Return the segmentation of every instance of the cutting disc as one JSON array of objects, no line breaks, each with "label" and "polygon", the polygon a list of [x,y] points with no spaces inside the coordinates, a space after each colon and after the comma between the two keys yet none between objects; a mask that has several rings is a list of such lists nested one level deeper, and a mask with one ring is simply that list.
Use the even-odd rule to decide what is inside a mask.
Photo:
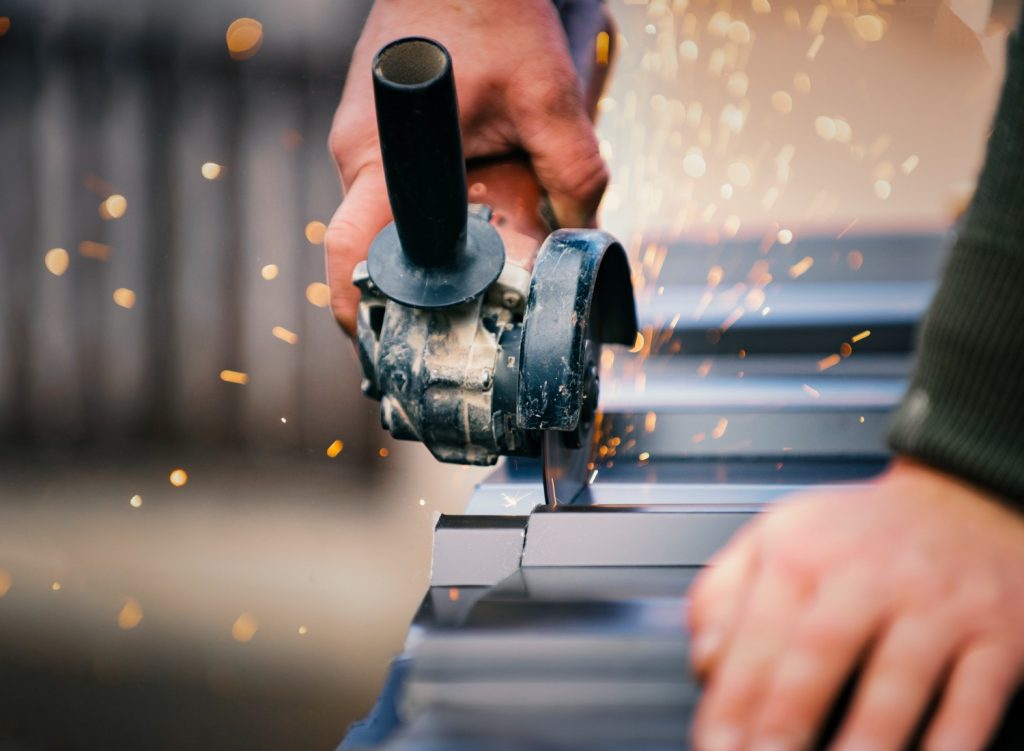
[{"label": "cutting disc", "polygon": [[542,467],[545,501],[548,506],[566,505],[574,502],[588,485],[591,474],[599,390],[597,363],[599,359],[599,345],[591,340],[587,342],[587,366],[584,370],[583,397],[578,424],[574,431],[544,431],[542,441]]}]

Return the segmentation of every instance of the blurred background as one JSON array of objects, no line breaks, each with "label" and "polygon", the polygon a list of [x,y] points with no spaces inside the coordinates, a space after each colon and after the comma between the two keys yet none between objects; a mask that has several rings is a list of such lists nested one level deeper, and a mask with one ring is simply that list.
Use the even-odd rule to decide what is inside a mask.
[{"label": "blurred background", "polygon": [[[432,521],[436,512],[457,513],[486,471],[437,465],[420,446],[394,443],[379,429],[376,405],[359,395],[358,362],[328,312],[321,239],[340,192],[325,146],[331,119],[369,3],[362,0],[137,0],[9,0],[0,6],[0,749],[99,748],[332,748],[371,704],[427,582]],[[748,238],[785,246],[812,234],[945,229],[970,195],[1001,76],[1006,35],[1019,9],[1016,0],[675,0],[616,0],[609,4],[619,26],[613,80],[599,107],[601,148],[613,171],[601,221],[628,245],[643,306],[657,297],[664,255]],[[816,269],[810,255],[794,267],[813,282]],[[840,261],[860,270],[853,253]]]}]

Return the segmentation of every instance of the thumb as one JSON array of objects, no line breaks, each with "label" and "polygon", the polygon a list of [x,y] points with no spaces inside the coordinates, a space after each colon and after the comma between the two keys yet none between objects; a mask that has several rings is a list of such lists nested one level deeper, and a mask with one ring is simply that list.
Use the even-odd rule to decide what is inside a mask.
[{"label": "thumb", "polygon": [[340,205],[331,220],[325,235],[325,245],[328,282],[331,290],[331,306],[335,317],[349,336],[354,335],[360,291],[352,284],[352,274],[356,265],[367,258],[369,246],[380,231],[392,218],[381,164],[377,163],[368,165],[355,176]]},{"label": "thumb", "polygon": [[583,106],[579,92],[572,76],[570,85],[553,89],[550,94],[534,99],[534,105],[518,109],[513,115],[522,145],[529,154],[539,181],[546,191],[560,225],[566,227],[592,227],[597,208],[608,181],[607,169],[601,157],[594,129]]}]

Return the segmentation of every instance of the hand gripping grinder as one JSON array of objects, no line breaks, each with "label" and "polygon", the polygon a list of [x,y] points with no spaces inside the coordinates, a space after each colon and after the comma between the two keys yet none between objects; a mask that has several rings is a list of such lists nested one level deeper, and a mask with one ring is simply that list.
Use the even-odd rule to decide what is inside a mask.
[{"label": "hand gripping grinder", "polygon": [[[606,232],[590,229],[559,229],[550,233],[539,249],[531,276],[527,263],[508,260],[501,230],[506,212],[522,211],[522,194],[516,208],[469,203],[451,57],[443,46],[426,38],[404,38],[384,46],[373,60],[372,75],[383,168],[394,221],[381,231],[352,277],[361,292],[357,323],[357,347],[364,377],[362,391],[381,403],[381,423],[395,438],[420,441],[441,461],[477,465],[493,465],[500,456],[543,457],[545,497],[548,503],[571,503],[587,482],[599,393],[600,346],[612,343],[632,345],[638,330],[628,261],[622,246]],[[519,161],[519,174],[530,169]]]}]

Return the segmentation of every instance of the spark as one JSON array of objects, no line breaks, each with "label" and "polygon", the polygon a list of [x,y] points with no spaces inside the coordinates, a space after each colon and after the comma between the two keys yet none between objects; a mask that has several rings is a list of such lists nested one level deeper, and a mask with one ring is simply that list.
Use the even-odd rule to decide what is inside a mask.
[{"label": "spark", "polygon": [[820,360],[819,360],[817,364],[819,372],[826,370],[835,366],[841,361],[841,356],[838,354],[832,354]]},{"label": "spark", "polygon": [[646,452],[641,452],[638,456],[638,460],[641,462],[647,462],[650,458],[650,453],[645,451]]},{"label": "spark", "polygon": [[269,281],[275,279],[279,273],[279,267],[275,264],[267,264],[261,268],[261,275],[263,279]]},{"label": "spark", "polygon": [[888,199],[891,195],[892,191],[892,184],[887,180],[881,179],[874,182],[874,190],[875,194],[879,199],[884,200]]},{"label": "spark", "polygon": [[136,302],[136,295],[134,291],[130,289],[121,287],[123,288],[118,288],[113,292],[112,297],[116,305],[125,309],[129,309],[133,308]]},{"label": "spark", "polygon": [[[859,222],[860,218],[857,217],[850,222],[836,237],[836,239],[841,239]],[[859,252],[858,250],[853,252]]]},{"label": "spark", "polygon": [[263,41],[262,23],[254,19],[245,17],[234,20],[229,26],[226,33],[226,42],[229,54],[233,60],[243,60],[253,57],[259,50]]},{"label": "spark", "polygon": [[700,178],[706,173],[707,165],[702,155],[698,152],[692,152],[683,159],[683,170],[686,175],[692,178]]},{"label": "spark", "polygon": [[59,277],[65,273],[69,265],[69,253],[63,248],[58,247],[49,250],[44,257],[44,264],[47,270],[52,274]]},{"label": "spark", "polygon": [[61,582],[57,581],[53,581],[51,585],[51,587],[52,591],[56,592],[61,590],[62,586]]},{"label": "spark", "polygon": [[231,634],[234,639],[241,643],[247,643],[253,638],[258,630],[258,623],[255,617],[249,612],[243,612],[237,618],[232,625],[231,630]]},{"label": "spark", "polygon": [[655,431],[657,422],[657,414],[653,411],[648,411],[645,416],[644,426],[646,432],[651,433]]},{"label": "spark", "polygon": [[792,95],[785,91],[780,90],[773,93],[771,99],[772,107],[778,112],[782,114],[788,114],[792,111],[793,105]]},{"label": "spark", "polygon": [[697,60],[699,55],[699,48],[695,41],[691,40],[684,40],[679,46],[679,54],[682,59],[688,62],[692,62]]},{"label": "spark", "polygon": [[130,498],[129,502],[132,508],[138,508],[142,506],[143,500],[141,495],[135,494]]},{"label": "spark", "polygon": [[219,376],[222,381],[239,385],[244,385],[248,383],[249,375],[243,372],[226,369],[220,372]]},{"label": "spark", "polygon": [[448,591],[448,597],[450,601],[455,602],[459,601],[460,593],[458,587],[450,587]]},{"label": "spark", "polygon": [[330,302],[330,288],[325,284],[321,282],[316,282],[307,286],[306,293],[307,300],[313,305],[319,307],[326,307]]},{"label": "spark", "polygon": [[600,31],[595,40],[595,61],[598,65],[605,66],[609,65],[610,53],[610,37],[607,31]]},{"label": "spark", "polygon": [[864,330],[852,337],[851,340],[854,344],[868,338],[871,334],[871,330]]},{"label": "spark", "polygon": [[135,598],[127,597],[122,607],[117,616],[117,626],[123,630],[131,630],[138,626],[143,617],[143,613],[141,605]]},{"label": "spark", "polygon": [[738,187],[745,187],[750,184],[752,177],[752,172],[750,166],[746,163],[742,161],[737,161],[730,164],[727,169],[727,174],[730,181]]},{"label": "spark", "polygon": [[830,117],[822,115],[816,118],[814,123],[817,134],[824,140],[829,141],[835,139],[837,132],[836,122]]},{"label": "spark", "polygon": [[858,420],[860,424],[864,424],[865,422],[865,418],[862,414],[861,416],[859,416]]},{"label": "spark", "polygon": [[282,424],[286,424],[287,422],[287,418],[282,416],[280,419],[280,420]]},{"label": "spark", "polygon": [[817,35],[821,33],[829,14],[828,7],[823,4],[820,4],[815,7],[807,26],[807,30]]},{"label": "spark", "polygon": [[783,245],[789,245],[793,240],[793,232],[788,229],[780,229],[777,234],[776,238],[779,243]]},{"label": "spark", "polygon": [[317,221],[311,221],[305,225],[304,233],[308,242],[314,245],[319,245],[323,243],[327,227],[323,222]]},{"label": "spark", "polygon": [[390,452],[389,451],[386,447],[383,447],[378,450],[378,455],[382,458],[386,458],[388,457]]},{"label": "spark", "polygon": [[801,72],[794,75],[794,87],[800,94],[808,94],[811,89],[811,81],[809,75],[803,72]]},{"label": "spark", "polygon": [[418,500],[418,504],[422,507],[424,507],[426,505],[426,501],[423,497]]},{"label": "spark", "polygon": [[737,20],[731,23],[728,28],[727,35],[729,40],[737,44],[748,44],[751,40],[751,33],[747,24],[741,21]]},{"label": "spark", "polygon": [[183,487],[188,481],[188,474],[183,468],[176,468],[169,473],[169,482],[175,487]]},{"label": "spark", "polygon": [[709,269],[707,277],[707,285],[712,289],[718,286],[722,280],[724,273],[723,268],[719,265],[714,265]]},{"label": "spark", "polygon": [[503,504],[505,508],[511,508],[517,506],[520,502],[531,494],[530,491],[519,496],[514,496],[508,493],[502,493]]},{"label": "spark", "polygon": [[871,42],[877,42],[883,38],[885,30],[884,25],[881,19],[874,15],[867,14],[856,17],[854,24],[855,28],[858,34],[864,41]]},{"label": "spark", "polygon": [[0,597],[5,596],[12,586],[12,579],[9,572],[4,569],[0,569]]},{"label": "spark", "polygon": [[739,217],[733,214],[728,216],[724,221],[722,229],[724,235],[731,238],[736,236],[738,233],[741,225],[741,221]]},{"label": "spark", "polygon": [[717,440],[723,437],[728,427],[728,419],[724,417],[717,422],[715,427],[712,431],[712,437]]},{"label": "spark", "polygon": [[799,30],[801,25],[799,13],[795,7],[789,6],[784,11],[784,20],[787,27],[794,30]]},{"label": "spark", "polygon": [[739,97],[743,97],[747,92],[749,84],[749,78],[743,71],[734,71],[730,76],[727,82],[727,90],[732,96]]},{"label": "spark", "polygon": [[804,274],[813,266],[814,260],[811,256],[807,256],[789,268],[789,276],[794,279],[798,278]]},{"label": "spark", "polygon": [[123,195],[117,194],[113,194],[106,198],[99,206],[99,215],[105,220],[121,218],[125,214],[127,207],[127,200]]},{"label": "spark", "polygon": [[703,361],[697,368],[697,375],[702,378],[706,377],[709,373],[712,367],[712,360],[709,358]]},{"label": "spark", "polygon": [[307,626],[303,625],[300,625],[297,630],[298,634],[301,636],[307,635],[308,634],[308,630]]},{"label": "spark", "polygon": [[840,345],[840,353],[842,357],[850,357],[853,351],[852,347],[849,343],[845,342]]},{"label": "spark", "polygon": [[10,18],[7,16],[0,16],[0,37],[4,36],[9,30],[11,25]]},{"label": "spark", "polygon": [[863,254],[861,251],[854,249],[849,252],[847,256],[847,263],[850,269],[855,270],[859,270],[863,265],[864,259]]},{"label": "spark", "polygon": [[90,259],[104,261],[108,260],[111,249],[110,245],[105,244],[92,241],[83,241],[78,245],[78,250],[81,255]]},{"label": "spark", "polygon": [[326,455],[331,458],[337,457],[344,449],[344,443],[340,439],[336,439],[330,444],[326,450]]},{"label": "spark", "polygon": [[633,345],[628,352],[634,353],[638,353],[644,348],[645,344],[645,339],[643,334],[638,331]]},{"label": "spark", "polygon": [[721,187],[719,192],[722,199],[728,200],[732,198],[734,193],[734,187],[729,183],[724,183]]},{"label": "spark", "polygon": [[706,438],[706,434],[702,432],[699,432],[692,437],[691,441],[695,444],[703,442]]},{"label": "spark", "polygon": [[760,14],[767,14],[771,12],[771,6],[769,0],[751,0],[751,7],[754,12]]},{"label": "spark", "polygon": [[822,34],[818,34],[812,42],[806,54],[807,59],[814,60],[818,54],[824,42],[824,37]]},{"label": "spark", "polygon": [[222,172],[223,166],[217,163],[208,161],[203,163],[201,167],[201,173],[204,178],[211,181],[218,179]]},{"label": "spark", "polygon": [[802,388],[804,392],[813,398],[817,399],[820,398],[820,393],[814,388],[807,384],[803,384]]},{"label": "spark", "polygon": [[298,337],[297,334],[282,326],[274,326],[272,329],[272,335],[277,338],[289,344],[295,345],[298,341]]},{"label": "spark", "polygon": [[901,165],[901,170],[904,175],[910,175],[916,168],[919,164],[920,160],[917,155],[910,155]]}]

